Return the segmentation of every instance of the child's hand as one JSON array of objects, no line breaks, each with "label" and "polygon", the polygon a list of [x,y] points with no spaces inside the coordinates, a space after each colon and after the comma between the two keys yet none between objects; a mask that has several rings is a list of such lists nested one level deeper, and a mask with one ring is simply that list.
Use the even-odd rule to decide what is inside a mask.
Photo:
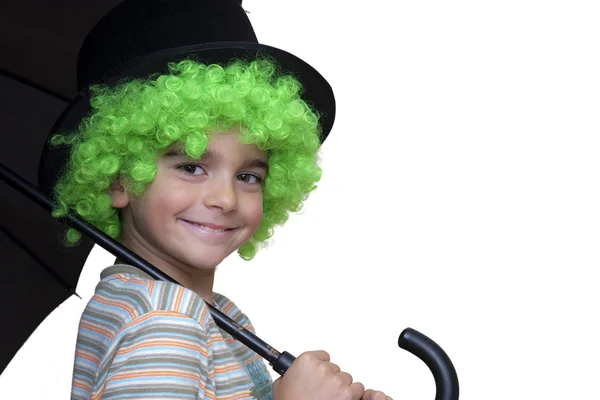
[{"label": "child's hand", "polygon": [[367,390],[366,390],[361,399],[362,400],[394,400],[390,397],[385,395],[383,392],[370,389],[369,389]]},{"label": "child's hand", "polygon": [[358,382],[354,382],[351,375],[340,370],[339,366],[330,362],[330,355],[324,351],[308,351],[300,355],[292,364],[283,376],[273,381],[273,400],[360,400],[364,393],[364,385]]}]

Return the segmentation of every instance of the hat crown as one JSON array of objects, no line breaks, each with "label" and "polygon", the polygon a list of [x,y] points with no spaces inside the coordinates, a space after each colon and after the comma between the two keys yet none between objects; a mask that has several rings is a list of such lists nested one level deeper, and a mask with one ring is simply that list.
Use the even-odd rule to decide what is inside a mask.
[{"label": "hat crown", "polygon": [[258,43],[254,30],[246,13],[243,9],[241,0],[125,0],[109,12],[96,24],[85,38],[80,50],[77,62],[77,83],[79,92],[95,82],[101,82],[110,70],[135,59],[157,51],[183,46],[212,43],[233,42],[243,42]]}]

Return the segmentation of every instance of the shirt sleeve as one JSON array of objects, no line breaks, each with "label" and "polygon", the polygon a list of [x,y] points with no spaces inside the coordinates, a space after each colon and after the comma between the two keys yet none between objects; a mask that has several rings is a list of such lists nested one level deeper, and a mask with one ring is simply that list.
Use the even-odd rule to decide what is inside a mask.
[{"label": "shirt sleeve", "polygon": [[166,400],[205,399],[215,399],[214,369],[212,351],[208,333],[198,322],[189,316],[172,311],[151,311],[134,319],[122,328],[109,344],[98,369],[91,398],[97,400],[162,399]]}]

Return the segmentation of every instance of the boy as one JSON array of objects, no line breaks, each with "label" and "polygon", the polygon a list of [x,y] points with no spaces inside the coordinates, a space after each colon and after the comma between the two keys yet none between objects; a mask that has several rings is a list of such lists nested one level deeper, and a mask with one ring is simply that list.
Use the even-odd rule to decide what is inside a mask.
[{"label": "boy", "polygon": [[[303,84],[291,75],[279,73],[280,65],[270,57],[255,56],[251,61],[238,59],[230,46],[229,62],[207,64],[195,61],[192,54],[170,58],[167,73],[155,73],[136,78],[126,70],[111,84],[89,86],[91,112],[77,122],[73,135],[52,135],[51,145],[70,144],[69,159],[54,187],[54,197],[59,206],[52,215],[59,218],[71,207],[84,219],[118,240],[179,283],[159,282],[117,259],[115,265],[103,271],[101,280],[81,319],[74,366],[72,399],[352,399],[386,399],[384,393],[367,390],[331,361],[325,351],[306,352],[299,356],[283,377],[272,382],[261,358],[217,327],[204,302],[209,302],[250,331],[255,332],[248,318],[228,298],[212,291],[215,267],[236,249],[242,258],[251,260],[263,242],[272,236],[274,226],[284,224],[290,211],[297,211],[321,176],[316,157],[321,141],[319,107],[314,110],[301,98]],[[129,9],[127,20],[143,15],[171,13],[175,7],[183,17],[187,6],[196,7],[202,2],[204,16],[212,22],[211,33],[220,25],[213,20],[228,12],[241,19],[237,3],[228,0],[191,2],[183,1],[127,2],[107,17],[113,23]],[[69,228],[65,242],[76,245],[80,233]],[[106,44],[109,59],[117,49]],[[158,21],[149,25],[162,33]],[[239,27],[233,20],[226,25]],[[194,17],[194,25],[203,24]]]}]

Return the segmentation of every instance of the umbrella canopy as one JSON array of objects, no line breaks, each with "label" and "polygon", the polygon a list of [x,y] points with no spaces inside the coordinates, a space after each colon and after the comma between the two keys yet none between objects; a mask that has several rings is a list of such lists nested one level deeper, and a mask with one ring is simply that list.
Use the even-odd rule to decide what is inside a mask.
[{"label": "umbrella canopy", "polygon": [[[72,0],[62,0],[50,2],[39,0],[23,0],[4,4],[0,16],[0,123],[2,127],[0,151],[0,162],[31,183],[37,186],[38,164],[45,140],[54,122],[77,92],[76,81],[76,62],[79,48],[89,30],[107,12],[122,0],[94,0],[83,2]],[[6,307],[5,316],[3,335],[3,345],[0,349],[0,374],[24,342],[49,313],[73,293],[83,265],[93,245],[92,241],[84,237],[80,246],[67,249],[60,244],[59,235],[63,228],[45,210],[0,180],[0,251],[3,277],[0,281],[0,294],[14,307]]]},{"label": "umbrella canopy", "polygon": [[[71,0],[52,2],[36,0],[25,0],[6,3],[0,16],[0,121],[1,131],[0,162],[33,184],[37,186],[38,164],[45,140],[56,119],[76,93],[75,75],[77,52],[87,32],[102,15],[120,1],[112,0],[92,1],[83,3]],[[2,278],[0,282],[0,293],[7,306],[4,314],[3,345],[0,349],[0,374],[4,370],[18,350],[39,325],[56,307],[73,294],[82,268],[93,244],[88,238],[84,238],[78,247],[66,249],[60,244],[59,235],[63,228],[45,210],[0,180],[0,255],[2,259]]]},{"label": "umbrella canopy", "polygon": [[[2,278],[0,282],[0,294],[5,303],[13,306],[6,308],[3,317],[3,344],[0,348],[0,373],[4,370],[16,352],[30,335],[52,310],[73,294],[82,268],[93,245],[86,237],[79,246],[67,249],[60,244],[61,226],[47,211],[0,180],[0,254],[2,258]],[[5,76],[0,76],[0,125],[2,129],[2,144],[0,148],[0,159],[3,164],[30,182],[36,185],[39,156],[47,134],[56,117],[64,108],[65,103],[41,91]]]},{"label": "umbrella canopy", "polygon": [[[48,91],[68,100],[72,100],[77,95],[76,74],[76,62],[79,49],[86,35],[102,16],[123,0],[91,0],[83,2],[74,0],[58,0],[54,1],[36,0],[21,0],[3,3],[0,15],[0,68],[8,71]],[[55,120],[62,109],[53,116]]]}]

